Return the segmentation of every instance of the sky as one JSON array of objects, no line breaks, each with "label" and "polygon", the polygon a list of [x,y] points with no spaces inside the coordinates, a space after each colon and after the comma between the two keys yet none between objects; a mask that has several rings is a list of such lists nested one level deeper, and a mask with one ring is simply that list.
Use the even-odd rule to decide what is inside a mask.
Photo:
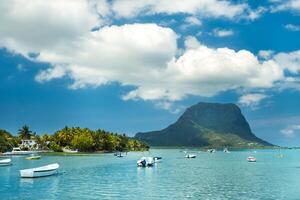
[{"label": "sky", "polygon": [[0,1],[0,127],[16,134],[19,128],[25,124],[39,134],[52,133],[65,126],[77,126],[95,129],[99,128],[132,136],[138,132],[159,130],[176,121],[186,108],[199,102],[235,103],[240,107],[255,134],[259,137],[277,145],[288,146],[300,146],[300,0],[209,0],[187,0],[183,1],[165,0],[54,0],[50,1],[36,0],[24,1],[20,0]]}]

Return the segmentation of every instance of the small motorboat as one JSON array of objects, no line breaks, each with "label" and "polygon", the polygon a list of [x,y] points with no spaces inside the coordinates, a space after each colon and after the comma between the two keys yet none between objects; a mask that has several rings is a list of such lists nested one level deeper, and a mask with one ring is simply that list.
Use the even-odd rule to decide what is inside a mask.
[{"label": "small motorboat", "polygon": [[226,148],[224,148],[223,152],[226,153],[230,153],[230,151]]},{"label": "small motorboat", "polygon": [[189,154],[184,157],[188,158],[196,158],[196,155],[194,154]]},{"label": "small motorboat", "polygon": [[20,174],[22,178],[28,178],[43,177],[52,175],[57,174],[57,169],[59,168],[59,164],[57,163],[53,163],[55,164],[51,164],[44,166],[36,168],[26,169],[20,170]]},{"label": "small motorboat", "polygon": [[163,157],[153,157],[154,159],[155,164],[156,163],[161,162],[162,158]]},{"label": "small motorboat", "polygon": [[152,157],[143,157],[137,161],[137,166],[140,167],[149,167],[153,166],[155,162],[154,163],[154,158]]},{"label": "small motorboat", "polygon": [[78,149],[74,150],[67,148],[62,148],[63,152],[68,153],[78,153]]},{"label": "small motorboat", "polygon": [[116,157],[120,157],[120,158],[124,156],[120,153],[116,155]]},{"label": "small motorboat", "polygon": [[41,156],[37,155],[33,155],[25,158],[28,160],[37,160],[41,158]]},{"label": "small motorboat", "polygon": [[249,156],[247,159],[248,162],[256,162],[256,158],[253,156]]},{"label": "small motorboat", "polygon": [[11,159],[4,159],[0,160],[0,166],[7,166],[12,164]]},{"label": "small motorboat", "polygon": [[217,151],[214,149],[208,149],[207,152],[210,153],[215,153]]}]

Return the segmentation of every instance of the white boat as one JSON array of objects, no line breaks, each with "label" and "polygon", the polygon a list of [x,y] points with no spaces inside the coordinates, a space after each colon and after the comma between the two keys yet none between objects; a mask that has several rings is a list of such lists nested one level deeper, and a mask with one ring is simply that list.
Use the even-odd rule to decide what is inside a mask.
[{"label": "white boat", "polygon": [[12,164],[11,161],[11,159],[3,159],[1,160],[0,161],[0,166],[7,166]]},{"label": "white boat", "polygon": [[5,152],[4,155],[27,155],[36,153],[38,151],[26,151],[22,150],[18,147],[16,147],[10,152]]},{"label": "white boat", "polygon": [[51,164],[44,166],[36,168],[26,169],[20,170],[20,174],[22,178],[30,178],[41,177],[53,175],[57,173],[57,169],[59,168],[59,164],[55,163],[53,164]]},{"label": "white boat", "polygon": [[115,155],[113,156],[119,157],[123,157],[122,153],[121,152],[117,152],[113,154]]},{"label": "white boat", "polygon": [[226,148],[224,148],[223,152],[226,153],[230,153],[230,151]]},{"label": "white boat", "polygon": [[207,152],[210,153],[215,153],[217,151],[214,149],[208,149]]},{"label": "white boat", "polygon": [[247,159],[248,162],[256,162],[256,158],[253,156],[249,156]]},{"label": "white boat", "polygon": [[153,166],[155,162],[153,157],[143,157],[137,161],[137,166],[140,167],[149,167]]},{"label": "white boat", "polygon": [[196,158],[196,155],[194,154],[189,154],[184,157],[188,158]]},{"label": "white boat", "polygon": [[68,153],[78,153],[78,149],[74,150],[66,148],[62,148],[63,152]]}]

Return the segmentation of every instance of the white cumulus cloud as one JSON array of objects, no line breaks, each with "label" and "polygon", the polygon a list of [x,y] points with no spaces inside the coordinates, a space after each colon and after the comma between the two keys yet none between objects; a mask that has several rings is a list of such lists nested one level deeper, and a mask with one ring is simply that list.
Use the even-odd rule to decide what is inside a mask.
[{"label": "white cumulus cloud", "polygon": [[[261,61],[257,56],[247,50],[234,50],[226,47],[220,48],[209,47],[199,41],[194,37],[187,37],[184,42],[185,47],[179,49],[177,45],[179,36],[172,29],[152,23],[144,24],[140,23],[117,25],[107,25],[103,16],[112,15],[106,1],[61,1],[55,0],[46,2],[41,0],[25,1],[11,0],[0,4],[0,37],[0,46],[6,48],[10,51],[20,54],[34,61],[49,63],[51,67],[40,71],[36,76],[37,82],[45,82],[66,76],[74,82],[68,87],[75,89],[90,87],[95,87],[116,82],[123,86],[131,86],[135,88],[122,96],[124,100],[138,99],[164,102],[158,105],[165,109],[171,108],[171,102],[181,100],[190,95],[209,97],[228,90],[241,89],[251,90],[273,88],[279,82],[288,80],[284,75],[285,69],[295,74],[299,72],[299,51],[277,54]],[[167,7],[171,1],[152,1],[163,7],[155,7],[151,12],[188,12],[192,14],[198,12],[209,12],[205,15],[211,15],[216,10],[215,16],[233,17],[240,13],[240,9],[245,4],[233,4],[227,1],[188,1],[184,5],[177,0],[172,7]],[[118,2],[122,5],[128,1],[112,1],[113,6]],[[136,6],[138,1],[130,1]],[[33,53],[37,56],[33,57],[27,56]],[[98,28],[91,32],[94,27]],[[144,5],[144,1],[139,2]],[[136,12],[141,12],[138,8]]]},{"label": "white cumulus cloud", "polygon": [[300,26],[299,25],[291,24],[288,24],[284,25],[284,28],[290,31],[300,31]]},{"label": "white cumulus cloud", "polygon": [[258,106],[261,101],[269,97],[270,96],[264,95],[266,94],[256,93],[249,93],[251,94],[246,94],[240,97],[239,99],[239,103],[243,106],[255,107]]},{"label": "white cumulus cloud", "polygon": [[299,134],[300,132],[300,125],[296,125],[298,124],[294,125],[291,125],[286,128],[281,130],[281,133],[287,137],[288,137],[292,138],[296,136],[296,134]]},{"label": "white cumulus cloud", "polygon": [[126,18],[130,17],[134,17],[143,14],[150,15],[162,13],[169,14],[183,13],[187,14],[196,15],[204,17],[224,17],[230,19],[237,17],[242,15],[249,10],[249,6],[245,3],[231,3],[230,1],[220,0],[209,0],[211,1],[203,0],[187,0],[183,1],[163,0],[139,0],[135,1],[129,0],[113,0],[112,3],[112,9],[116,14],[117,16]]},{"label": "white cumulus cloud", "polygon": [[221,29],[217,28],[213,30],[213,35],[217,37],[226,37],[230,36],[234,34],[233,30],[229,29]]}]

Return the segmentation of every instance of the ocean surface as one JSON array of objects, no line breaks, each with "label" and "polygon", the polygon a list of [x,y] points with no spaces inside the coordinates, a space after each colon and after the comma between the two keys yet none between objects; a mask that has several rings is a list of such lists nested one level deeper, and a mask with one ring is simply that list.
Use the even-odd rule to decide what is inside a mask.
[{"label": "ocean surface", "polygon": [[[115,157],[111,154],[96,154],[81,156],[43,155],[41,160],[30,161],[22,157],[12,157],[13,166],[0,167],[0,199],[28,199],[32,200],[39,199],[57,199],[61,200],[72,199],[131,199],[207,199],[236,199],[240,200],[247,199],[257,199],[270,200],[268,199],[300,200],[300,150],[255,150],[232,151],[228,154],[221,151],[212,154],[193,149],[188,152],[198,154],[196,159],[187,159],[181,149],[151,149],[150,152],[131,152],[122,158]],[[19,175],[19,169],[35,167],[57,162],[61,166],[57,175],[47,177],[31,179],[22,179]],[[141,156],[163,156],[162,163],[157,163],[154,167],[138,168],[135,163]],[[245,160],[250,155],[254,155],[257,159],[257,163],[250,163]],[[282,159],[277,155],[283,154]]]}]

